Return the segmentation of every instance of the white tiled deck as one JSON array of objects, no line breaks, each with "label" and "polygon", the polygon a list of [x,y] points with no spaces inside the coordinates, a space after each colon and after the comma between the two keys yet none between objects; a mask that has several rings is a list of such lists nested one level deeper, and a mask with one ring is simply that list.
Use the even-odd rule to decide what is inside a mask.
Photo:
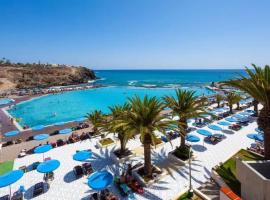
[{"label": "white tiled deck", "polygon": [[[55,172],[55,178],[50,185],[50,189],[46,193],[35,198],[35,199],[66,200],[83,199],[87,197],[93,192],[87,185],[87,179],[85,176],[75,181],[72,171],[73,167],[80,163],[72,159],[72,155],[78,150],[87,149],[92,149],[94,155],[92,159],[92,164],[95,170],[106,169],[110,170],[113,174],[118,174],[120,167],[113,164],[112,160],[110,158],[110,151],[116,146],[105,149],[95,149],[96,140],[94,139],[91,141],[85,141],[63,146],[63,147],[54,149],[45,154],[45,157],[50,157],[53,159],[58,159],[61,163],[60,167]],[[212,167],[225,160],[242,148],[248,147],[253,141],[247,138],[246,134],[255,132],[253,131],[257,126],[256,121],[248,126],[239,131],[234,134],[225,134],[227,138],[216,145],[212,145],[205,143],[203,148],[202,141],[192,145],[196,158],[192,165],[193,185],[195,187],[199,187],[209,176]],[[166,155],[180,143],[179,139],[172,140],[172,145],[167,143],[160,147],[153,150],[153,162],[162,167],[167,166],[166,169],[171,174],[166,176],[158,183],[149,188],[145,188],[145,196],[137,196],[137,199],[163,199],[167,200],[171,199],[180,192],[188,188],[188,167],[179,166],[169,162]],[[32,171],[25,174],[23,178],[12,186],[13,192],[17,190],[21,184],[26,187],[25,199],[30,199],[32,195],[31,186],[41,181],[44,176],[36,171]],[[42,155],[33,154],[20,159],[16,159],[14,165],[14,170],[24,165],[29,165],[34,162],[42,160]],[[133,149],[141,145],[139,141],[131,140],[128,144],[129,149]],[[0,196],[2,196],[9,193],[9,188],[0,188]],[[117,194],[117,190],[112,186],[110,189]],[[202,138],[204,137],[194,132],[198,137]],[[137,159],[143,159],[141,157]]]}]

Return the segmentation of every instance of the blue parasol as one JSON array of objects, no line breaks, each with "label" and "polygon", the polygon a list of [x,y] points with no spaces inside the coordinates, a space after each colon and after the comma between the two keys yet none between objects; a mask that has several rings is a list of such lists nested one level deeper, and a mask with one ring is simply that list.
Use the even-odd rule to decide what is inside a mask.
[{"label": "blue parasol", "polygon": [[240,113],[238,114],[240,115],[249,116],[251,113],[245,111]]},{"label": "blue parasol", "polygon": [[199,142],[200,140],[200,138],[194,135],[190,134],[189,133],[186,137],[186,140],[190,142]]},{"label": "blue parasol", "polygon": [[72,132],[72,129],[70,128],[66,128],[61,130],[60,129],[59,134],[68,134]]},{"label": "blue parasol", "polygon": [[204,129],[200,129],[196,131],[198,132],[196,133],[198,133],[204,136],[210,136],[213,134],[211,132]]},{"label": "blue parasol", "polygon": [[253,114],[256,112],[253,110],[246,110],[246,112]]},{"label": "blue parasol", "polygon": [[230,126],[231,124],[229,122],[221,121],[216,124],[218,124],[224,126]]},{"label": "blue parasol", "polygon": [[44,129],[46,127],[43,125],[38,125],[31,128],[33,131],[36,131]]},{"label": "blue parasol", "polygon": [[57,122],[53,124],[56,126],[60,126],[66,124],[65,122]]},{"label": "blue parasol", "polygon": [[88,186],[93,189],[96,190],[102,190],[106,188],[111,184],[112,184],[113,180],[113,175],[107,171],[105,170],[103,171],[98,171],[92,174],[88,179]]},{"label": "blue parasol", "polygon": [[214,125],[209,125],[208,128],[216,131],[222,131],[222,128],[220,126]]},{"label": "blue parasol", "polygon": [[41,163],[37,166],[37,171],[41,173],[47,173],[52,172],[57,169],[60,165],[60,162],[57,160],[49,160],[45,161]]},{"label": "blue parasol", "polygon": [[234,114],[236,115],[232,116],[238,119],[241,119],[247,117],[239,114]]},{"label": "blue parasol", "polygon": [[52,148],[53,147],[49,144],[47,144],[39,146],[34,149],[34,153],[38,154],[47,152],[51,150]]},{"label": "blue parasol", "polygon": [[264,139],[262,135],[255,133],[253,134],[247,134],[247,137],[251,139],[260,141],[264,141]]},{"label": "blue parasol", "polygon": [[18,135],[20,132],[16,130],[12,130],[14,131],[11,131],[4,133],[4,136],[7,137],[12,137]]},{"label": "blue parasol", "polygon": [[73,159],[77,161],[84,161],[92,157],[92,151],[82,150],[84,151],[79,151],[75,154],[73,155]]},{"label": "blue parasol", "polygon": [[231,122],[238,122],[238,119],[231,117],[227,117],[229,118],[225,118],[226,121]]},{"label": "blue parasol", "polygon": [[49,136],[50,135],[43,133],[45,134],[39,134],[34,136],[33,139],[37,141],[39,141],[47,139]]},{"label": "blue parasol", "polygon": [[0,176],[0,188],[2,188],[8,186],[9,186],[10,194],[10,198],[11,196],[11,184],[15,183],[16,182],[22,178],[24,174],[25,173],[21,170],[15,170],[8,172],[3,175]]},{"label": "blue parasol", "polygon": [[256,128],[255,131],[261,134],[263,134],[264,133],[262,129],[260,128]]},{"label": "blue parasol", "polygon": [[0,176],[0,188],[2,188],[10,185],[16,182],[20,179],[21,179],[24,173],[22,170],[15,170],[8,172],[3,175]]}]

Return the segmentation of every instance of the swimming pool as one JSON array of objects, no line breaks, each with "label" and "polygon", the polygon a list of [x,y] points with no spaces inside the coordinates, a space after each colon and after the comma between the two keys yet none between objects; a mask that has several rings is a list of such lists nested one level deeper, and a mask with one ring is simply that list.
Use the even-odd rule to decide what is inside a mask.
[{"label": "swimming pool", "polygon": [[14,102],[14,100],[9,98],[1,98],[0,101],[0,106],[3,105],[8,104],[12,102]]},{"label": "swimming pool", "polygon": [[[160,98],[165,95],[174,95],[174,89],[156,88],[152,89],[146,88],[118,87],[105,87],[103,88],[99,88],[86,90],[67,92],[59,94],[52,94],[21,103],[15,107],[8,111],[14,118],[20,119],[19,122],[22,125],[34,126],[39,125],[49,125],[57,122],[66,121],[71,121],[84,116],[88,113],[96,109],[100,110],[106,113],[109,111],[108,107],[117,104],[122,104],[126,101],[127,97],[138,95],[141,97],[145,95],[154,96]],[[197,95],[208,95],[214,92],[203,87],[191,87],[190,89],[195,90]]]}]

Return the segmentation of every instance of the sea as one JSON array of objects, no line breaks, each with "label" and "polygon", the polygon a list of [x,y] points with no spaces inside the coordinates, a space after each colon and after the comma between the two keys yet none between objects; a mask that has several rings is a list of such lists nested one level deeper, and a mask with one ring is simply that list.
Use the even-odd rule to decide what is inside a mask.
[{"label": "sea", "polygon": [[100,110],[105,113],[109,113],[109,106],[122,104],[127,101],[127,99],[135,95],[142,97],[146,95],[151,96],[155,96],[160,99],[166,95],[174,95],[177,88],[196,91],[195,92],[198,96],[215,94],[215,92],[205,87],[209,85],[213,82],[217,82],[236,78],[240,75],[244,74],[244,70],[234,69],[236,70],[229,69],[231,70],[96,70],[95,72],[98,79],[93,84],[97,86],[103,86],[97,88],[85,90],[81,90],[48,95],[32,99],[32,100],[20,103],[7,112],[18,120],[20,125],[26,125],[31,127],[39,125],[52,125],[61,122],[69,122],[85,116],[89,113],[95,110]]}]

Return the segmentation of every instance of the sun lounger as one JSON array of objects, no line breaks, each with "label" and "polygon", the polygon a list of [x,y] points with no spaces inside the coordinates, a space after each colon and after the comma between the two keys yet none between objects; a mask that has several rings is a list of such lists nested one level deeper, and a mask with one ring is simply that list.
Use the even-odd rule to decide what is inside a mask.
[{"label": "sun lounger", "polygon": [[11,200],[23,200],[23,193],[21,192],[15,192],[12,197]]},{"label": "sun lounger", "polygon": [[79,166],[75,166],[73,170],[74,174],[75,174],[76,178],[79,178],[83,176],[84,174],[83,168],[82,167],[78,165]]},{"label": "sun lounger", "polygon": [[0,197],[0,200],[10,200],[9,195],[5,195],[5,196]]},{"label": "sun lounger", "polygon": [[89,174],[93,173],[93,169],[91,163],[84,163],[82,166],[84,174],[87,175],[91,175]]}]

